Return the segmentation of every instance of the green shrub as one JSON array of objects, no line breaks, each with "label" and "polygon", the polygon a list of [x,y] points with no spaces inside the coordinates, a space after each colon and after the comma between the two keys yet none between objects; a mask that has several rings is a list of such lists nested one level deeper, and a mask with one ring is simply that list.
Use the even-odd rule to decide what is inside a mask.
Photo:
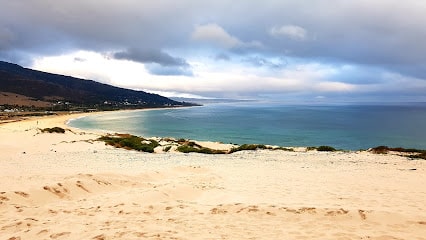
[{"label": "green shrub", "polygon": [[317,151],[329,151],[334,152],[332,151],[337,151],[336,149],[330,146],[319,146],[317,149]]},{"label": "green shrub", "polygon": [[254,144],[244,144],[236,148],[232,148],[229,153],[232,153],[245,150],[250,150],[267,149],[271,149],[271,148],[264,145]]},{"label": "green shrub", "polygon": [[387,154],[390,150],[391,149],[387,146],[377,146],[379,147],[372,148],[371,151],[372,152],[376,154]]},{"label": "green shrub", "polygon": [[383,153],[387,153],[390,151],[398,152],[411,153],[425,153],[426,151],[426,150],[422,150],[410,148],[406,149],[401,147],[393,148],[386,146],[379,146],[374,148],[373,149],[372,147],[371,152],[380,154]]},{"label": "green shrub", "polygon": [[425,152],[416,155],[414,154],[409,156],[410,158],[415,159],[422,159],[426,160],[426,151],[423,151]]},{"label": "green shrub", "polygon": [[294,149],[290,148],[281,147],[277,147],[272,149],[273,150],[280,150],[285,151],[294,152]]},{"label": "green shrub", "polygon": [[197,149],[193,147],[186,145],[182,145],[178,147],[177,150],[178,151],[184,153],[197,152]]},{"label": "green shrub", "polygon": [[184,144],[192,147],[201,148],[202,148],[202,146],[192,141],[188,141],[190,142],[187,142],[187,144]]},{"label": "green shrub", "polygon": [[379,154],[385,154],[391,151],[403,153],[410,153],[412,154],[407,157],[414,159],[425,159],[426,161],[426,150],[422,150],[410,148],[409,149],[401,148],[402,147],[393,148],[385,146],[377,146],[379,147],[372,148],[371,151],[372,153]]},{"label": "green shrub", "polygon": [[[98,140],[103,141],[107,144],[113,146],[117,148],[124,148],[130,150],[134,150],[153,153],[155,148],[160,145],[157,141],[153,140],[147,140],[143,138],[132,135],[126,134],[119,134],[111,136],[111,135],[99,137]],[[141,143],[146,141],[150,143]]]},{"label": "green shrub", "polygon": [[58,127],[55,127],[51,128],[47,128],[41,129],[41,132],[44,133],[48,132],[49,133],[65,133],[65,129]]},{"label": "green shrub", "polygon": [[207,154],[224,154],[227,152],[220,150],[216,150],[208,148],[203,147],[199,148],[194,147],[192,146],[186,145],[182,145],[177,148],[177,151],[184,153],[191,153],[191,152]]},{"label": "green shrub", "polygon": [[166,146],[163,150],[164,152],[168,152],[171,148],[173,146]]},{"label": "green shrub", "polygon": [[305,148],[307,149],[307,151],[317,150],[318,151],[329,151],[334,152],[332,151],[337,151],[334,147],[328,146],[327,146],[311,147],[313,146]]}]

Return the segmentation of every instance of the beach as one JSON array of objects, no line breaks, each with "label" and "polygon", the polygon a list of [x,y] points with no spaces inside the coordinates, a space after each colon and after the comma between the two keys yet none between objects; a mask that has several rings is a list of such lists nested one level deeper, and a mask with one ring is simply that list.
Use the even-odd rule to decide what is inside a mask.
[{"label": "beach", "polygon": [[[16,122],[0,124],[0,239],[377,239],[426,239],[426,160],[414,160],[395,154],[375,154],[365,151],[354,151],[320,152],[297,148],[293,151],[268,150],[244,151],[224,155],[188,154],[171,152],[165,153],[146,153],[114,148],[95,140],[105,133],[71,128],[65,124],[69,119],[87,115],[79,114],[33,118]],[[54,133],[43,133],[38,129],[60,127],[68,129],[64,134]],[[208,147],[215,147],[215,143],[208,143]]]}]

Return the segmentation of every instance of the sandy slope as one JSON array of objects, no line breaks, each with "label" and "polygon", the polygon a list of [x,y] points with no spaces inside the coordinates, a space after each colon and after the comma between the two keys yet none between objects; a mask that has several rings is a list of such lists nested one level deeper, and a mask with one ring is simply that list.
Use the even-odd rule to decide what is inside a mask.
[{"label": "sandy slope", "polygon": [[68,116],[53,118],[43,118],[0,125],[0,239],[426,239],[426,161],[408,159],[392,155],[376,155],[364,152],[334,153],[271,151],[239,152],[229,155],[208,155],[171,153],[149,154],[110,148],[99,142],[91,141],[99,135],[73,129],[65,134],[40,134],[37,128],[61,126]]}]

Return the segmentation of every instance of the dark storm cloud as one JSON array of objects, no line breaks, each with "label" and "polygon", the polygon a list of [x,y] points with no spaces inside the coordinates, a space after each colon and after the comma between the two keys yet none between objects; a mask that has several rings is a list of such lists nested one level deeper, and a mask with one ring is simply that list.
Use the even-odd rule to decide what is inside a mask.
[{"label": "dark storm cloud", "polygon": [[273,51],[281,52],[285,51],[297,56],[318,56],[340,58],[368,63],[416,62],[425,59],[425,49],[423,45],[426,39],[425,18],[426,5],[423,1],[409,0],[403,2],[394,0],[360,1],[337,0],[319,1],[264,1],[260,2],[239,0],[230,2],[222,0],[208,3],[193,0],[173,1],[118,1],[106,0],[101,2],[92,0],[60,1],[45,0],[19,1],[0,0],[1,5],[0,26],[0,46],[8,48],[46,48],[53,43],[53,47],[74,46],[92,48],[119,47],[143,44],[147,48],[155,47],[162,50],[162,46],[177,47],[187,47],[188,40],[198,26],[204,26],[204,31],[211,30],[209,34],[215,33],[214,37],[221,38],[223,44],[234,45],[240,42],[249,42],[258,40],[268,46]]},{"label": "dark storm cloud", "polygon": [[180,58],[173,57],[165,52],[158,50],[141,50],[133,48],[125,51],[113,53],[113,57],[116,59],[120,59],[129,60],[146,64],[145,66],[148,71],[152,74],[157,75],[180,75],[191,76],[193,75],[189,65],[184,59]]},{"label": "dark storm cloud", "polygon": [[[221,24],[228,32],[242,41],[258,40],[266,47],[263,49],[256,49],[257,52],[293,57],[323,62],[337,62],[379,67],[389,71],[394,71],[417,77],[426,78],[426,69],[409,66],[415,65],[426,66],[426,14],[426,2],[422,1],[412,0],[402,2],[393,0],[359,1],[341,0],[337,1],[268,1],[262,2],[263,6],[250,6],[257,11],[247,12],[250,3],[241,8],[240,13],[247,13],[251,17],[237,18],[231,25],[232,17],[224,15]],[[239,15],[235,13],[231,16]]]},{"label": "dark storm cloud", "polygon": [[[161,49],[166,46],[177,46],[187,39],[191,29],[189,17],[182,16],[178,19],[169,18],[180,11],[179,7],[172,8],[166,1],[134,1],[130,0],[120,1],[106,0],[101,2],[92,0],[61,1],[43,0],[17,1],[0,0],[0,33],[2,37],[0,41],[0,50],[16,50],[43,55],[55,55],[81,49],[102,52],[117,49],[124,49],[128,46],[143,45],[145,49]],[[189,26],[186,33],[182,24]]]},{"label": "dark storm cloud", "polygon": [[[391,1],[322,1],[334,4],[330,5],[325,4],[295,9],[290,21],[283,21],[282,26],[289,22],[299,27],[299,33],[295,29],[294,34],[299,39],[293,39],[285,35],[275,35],[271,32],[277,26],[271,27],[269,33],[273,38],[264,41],[275,50],[279,49],[289,55],[301,58],[325,60],[380,67],[390,71],[403,72],[409,75],[426,78],[426,72],[418,69],[408,69],[410,65],[417,64],[426,65],[426,28],[420,26],[426,25],[426,18],[423,13],[426,9],[426,3],[419,1],[408,1],[401,2]],[[303,13],[313,9],[318,6],[316,11],[311,12],[308,16]],[[299,40],[303,37],[303,41]]]},{"label": "dark storm cloud", "polygon": [[178,66],[189,67],[189,65],[184,59],[180,58],[173,57],[165,52],[157,50],[147,50],[131,49],[127,49],[129,50],[113,53],[113,57],[117,59],[122,59],[134,61],[144,63],[156,63],[163,66]]}]

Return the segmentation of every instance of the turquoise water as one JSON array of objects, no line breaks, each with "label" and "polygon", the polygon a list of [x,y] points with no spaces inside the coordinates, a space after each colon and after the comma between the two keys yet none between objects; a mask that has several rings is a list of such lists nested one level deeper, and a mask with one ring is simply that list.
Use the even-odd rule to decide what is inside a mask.
[{"label": "turquoise water", "polygon": [[352,105],[328,106],[288,106],[277,104],[243,103],[234,103],[230,104],[213,104],[200,107],[124,112],[114,112],[90,116],[72,121],[70,125],[77,128],[104,130],[132,134],[149,137],[153,136],[182,138],[242,144],[249,143],[269,144],[283,146],[314,146],[327,145],[342,149],[352,150],[365,149],[381,145],[396,147],[415,148],[426,149],[426,104],[382,106],[364,105],[360,106]]}]

